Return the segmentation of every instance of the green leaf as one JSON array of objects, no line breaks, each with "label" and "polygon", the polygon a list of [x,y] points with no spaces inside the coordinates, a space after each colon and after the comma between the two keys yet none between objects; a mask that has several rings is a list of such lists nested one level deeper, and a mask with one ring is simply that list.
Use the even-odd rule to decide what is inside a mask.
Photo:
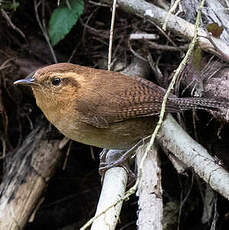
[{"label": "green leaf", "polygon": [[8,10],[8,11],[12,10],[16,11],[16,10],[19,6],[20,5],[19,2],[13,1],[12,2],[8,1],[2,1],[0,0],[0,9]]},{"label": "green leaf", "polygon": [[200,71],[202,67],[202,64],[203,56],[201,48],[199,46],[195,47],[195,48],[192,55],[192,65],[195,71]]},{"label": "green leaf", "polygon": [[15,12],[18,7],[19,7],[20,3],[15,1],[13,1],[10,7],[10,9],[14,10]]},{"label": "green leaf", "polygon": [[48,30],[51,43],[54,46],[68,34],[72,28],[76,23],[78,19],[83,12],[84,7],[84,3],[83,0],[71,0],[70,3],[70,7],[66,6],[61,6],[54,10],[49,21],[49,26]]}]

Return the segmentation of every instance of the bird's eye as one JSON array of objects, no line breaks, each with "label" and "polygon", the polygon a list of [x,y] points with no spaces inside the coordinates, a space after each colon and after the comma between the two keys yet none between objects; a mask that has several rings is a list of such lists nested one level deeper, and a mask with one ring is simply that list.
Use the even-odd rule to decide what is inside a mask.
[{"label": "bird's eye", "polygon": [[54,86],[58,86],[61,82],[61,79],[58,77],[56,77],[52,79],[52,83]]}]

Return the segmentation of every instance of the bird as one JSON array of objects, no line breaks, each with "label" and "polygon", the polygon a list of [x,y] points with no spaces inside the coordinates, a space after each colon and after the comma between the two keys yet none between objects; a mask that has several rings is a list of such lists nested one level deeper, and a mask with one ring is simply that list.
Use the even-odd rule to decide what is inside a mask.
[{"label": "bird", "polygon": [[[31,86],[37,105],[42,111],[48,120],[62,133],[67,137],[75,141],[85,144],[102,148],[111,149],[126,149],[130,148],[143,138],[153,133],[157,123],[162,103],[166,90],[152,82],[138,76],[130,77],[120,73],[87,67],[69,63],[59,63],[46,66],[39,69],[33,74],[23,79],[18,80],[13,83],[16,85],[23,84],[21,85]],[[166,113],[175,113],[195,108],[200,109],[217,111],[228,106],[225,102],[214,99],[202,98],[180,98],[170,93],[167,100],[166,107]]]}]

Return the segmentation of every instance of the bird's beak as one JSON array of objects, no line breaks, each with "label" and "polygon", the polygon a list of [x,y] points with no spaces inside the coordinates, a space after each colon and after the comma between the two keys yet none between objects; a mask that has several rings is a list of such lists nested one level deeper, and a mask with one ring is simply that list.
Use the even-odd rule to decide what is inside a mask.
[{"label": "bird's beak", "polygon": [[23,85],[34,85],[35,83],[34,84],[34,80],[33,76],[29,76],[23,79],[18,80],[14,82],[14,85],[20,84]]}]

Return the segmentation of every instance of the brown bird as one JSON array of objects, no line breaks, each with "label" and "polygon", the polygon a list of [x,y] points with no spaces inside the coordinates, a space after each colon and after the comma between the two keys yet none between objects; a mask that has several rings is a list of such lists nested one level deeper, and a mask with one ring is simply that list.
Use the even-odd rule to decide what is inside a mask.
[{"label": "brown bird", "polygon": [[[59,63],[42,68],[36,71],[34,75],[13,83],[31,86],[37,103],[49,121],[62,133],[69,138],[82,143],[99,147],[110,149],[126,149],[132,146],[145,136],[152,134],[156,124],[165,92],[164,89],[149,81],[138,77],[131,78],[120,73],[90,68],[68,63]],[[217,110],[226,106],[224,102],[203,98],[179,98],[171,94],[167,101],[166,112],[179,112],[193,108],[212,110]]]}]

